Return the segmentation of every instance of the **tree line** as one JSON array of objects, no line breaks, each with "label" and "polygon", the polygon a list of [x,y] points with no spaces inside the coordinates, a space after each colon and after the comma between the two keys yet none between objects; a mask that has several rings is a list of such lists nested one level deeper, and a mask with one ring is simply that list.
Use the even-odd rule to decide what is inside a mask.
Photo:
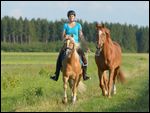
[{"label": "tree line", "polygon": [[[8,46],[11,44],[18,44],[23,46],[25,44],[29,45],[28,44],[32,45],[34,43],[40,43],[45,44],[58,42],[58,41],[62,40],[62,34],[63,26],[67,21],[67,19],[63,19],[54,21],[49,21],[46,19],[39,19],[41,18],[28,20],[27,18],[22,19],[24,18],[20,17],[19,19],[12,18],[14,17],[4,16],[6,17],[1,18],[1,44],[5,44],[5,48],[6,46],[6,42]],[[116,23],[110,23],[104,22],[105,26],[110,29],[111,36],[112,40],[118,42],[121,46],[123,50],[123,51],[130,52],[149,52],[149,28],[148,26],[144,27],[140,27],[136,25],[131,25]],[[82,21],[81,19],[76,21],[82,25],[82,29],[84,34],[85,39],[90,43],[95,43],[96,37],[96,31],[95,22],[91,23],[90,23],[86,21]]]}]

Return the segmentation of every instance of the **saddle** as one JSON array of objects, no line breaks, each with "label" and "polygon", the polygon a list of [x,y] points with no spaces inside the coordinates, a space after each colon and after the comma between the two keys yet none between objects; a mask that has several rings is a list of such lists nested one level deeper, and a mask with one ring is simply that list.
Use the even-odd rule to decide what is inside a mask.
[{"label": "saddle", "polygon": [[[62,62],[66,57],[66,55],[65,51],[66,51],[64,47],[62,47],[62,51],[63,51],[61,58],[62,58]],[[83,63],[85,62],[82,61],[81,55],[77,52],[79,56],[80,60],[81,67],[82,66],[86,66],[88,65]]]}]

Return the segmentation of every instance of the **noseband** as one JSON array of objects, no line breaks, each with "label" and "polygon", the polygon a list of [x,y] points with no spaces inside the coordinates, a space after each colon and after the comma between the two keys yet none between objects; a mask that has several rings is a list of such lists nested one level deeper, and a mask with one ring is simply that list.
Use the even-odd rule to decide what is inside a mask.
[{"label": "noseband", "polygon": [[[74,49],[74,45],[73,43],[73,48],[67,47],[64,47],[64,51],[68,51],[66,50],[73,51]],[[67,39],[66,42],[67,45],[68,46],[70,42],[67,42],[69,39]]]},{"label": "noseband", "polygon": [[72,51],[73,49],[74,48],[66,47],[65,50],[66,52],[67,49]]}]

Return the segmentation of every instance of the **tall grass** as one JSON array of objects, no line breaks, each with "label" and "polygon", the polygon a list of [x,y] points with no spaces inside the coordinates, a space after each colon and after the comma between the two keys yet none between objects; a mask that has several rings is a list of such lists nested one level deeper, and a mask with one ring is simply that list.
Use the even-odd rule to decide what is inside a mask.
[{"label": "tall grass", "polygon": [[72,105],[70,99],[71,95],[69,87],[68,90],[68,95],[69,103],[66,105],[62,104],[63,90],[62,74],[57,82],[56,82],[49,79],[49,76],[53,74],[55,70],[55,66],[58,53],[52,54],[54,53],[2,53],[1,60],[2,61],[1,66],[1,111],[92,111],[136,111],[149,111],[149,68],[148,70],[149,65],[148,60],[149,62],[148,54],[123,54],[122,69],[127,76],[127,83],[123,84],[117,83],[117,94],[113,95],[111,99],[109,99],[103,96],[101,91],[99,87],[99,82],[97,72],[97,68],[94,59],[94,55],[89,55],[88,60],[88,73],[92,78],[92,79],[84,82],[87,88],[85,93],[83,94],[78,93],[77,101],[75,105]]}]

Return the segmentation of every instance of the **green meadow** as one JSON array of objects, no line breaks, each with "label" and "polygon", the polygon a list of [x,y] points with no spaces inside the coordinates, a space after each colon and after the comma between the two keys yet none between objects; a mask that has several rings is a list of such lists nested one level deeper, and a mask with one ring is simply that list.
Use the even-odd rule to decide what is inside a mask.
[{"label": "green meadow", "polygon": [[149,54],[125,53],[122,56],[122,69],[125,74],[127,82],[124,84],[117,82],[116,86],[117,88],[117,94],[112,96],[113,97],[109,99],[103,96],[100,88],[99,87],[99,81],[97,73],[97,67],[94,58],[94,54],[88,54],[88,74],[93,79],[86,81],[82,81],[86,86],[86,91],[82,93],[78,93],[77,97],[77,101],[73,106],[71,103],[71,92],[68,86],[68,96],[69,102],[65,106],[62,102],[63,92],[63,88],[62,75],[61,73],[59,79],[57,82],[49,79],[49,76],[55,72],[55,66],[58,54],[58,53],[48,53],[41,52],[29,53],[23,52],[19,53],[11,52],[1,52],[1,111],[14,111],[19,112],[23,111],[27,112],[32,111],[30,112],[43,111],[52,112],[61,111],[65,111],[72,112],[70,111],[83,112],[87,111],[94,112],[92,111],[120,112],[139,111],[137,112],[144,111],[149,111]]}]

